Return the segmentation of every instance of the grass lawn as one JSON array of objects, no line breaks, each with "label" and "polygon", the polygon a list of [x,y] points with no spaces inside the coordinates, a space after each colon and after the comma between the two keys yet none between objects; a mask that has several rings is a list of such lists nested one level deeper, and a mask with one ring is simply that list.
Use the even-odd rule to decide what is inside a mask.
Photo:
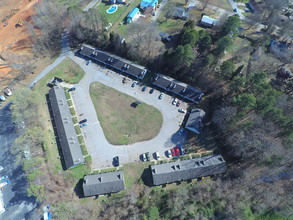
[{"label": "grass lawn", "polygon": [[130,189],[133,184],[139,181],[143,173],[144,169],[148,168],[149,164],[150,165],[152,164],[150,162],[146,162],[142,163],[140,162],[138,163],[131,163],[123,165],[123,167],[122,169],[124,173],[125,177],[125,185],[126,189]]},{"label": "grass lawn", "polygon": [[[117,145],[128,144],[151,139],[157,135],[162,125],[163,117],[159,110],[144,103],[141,104],[135,108],[131,107],[131,103],[138,101],[134,98],[97,82],[93,82],[90,87],[90,94],[96,110],[97,114],[105,135],[109,143]],[[129,137],[125,137],[125,135],[129,135]]]},{"label": "grass lawn", "polygon": [[48,79],[50,80],[55,76],[61,78],[66,82],[72,84],[78,83],[83,77],[85,73],[80,67],[80,66],[70,59],[68,58],[67,58],[64,60],[47,75],[47,76],[49,75],[52,77]]}]

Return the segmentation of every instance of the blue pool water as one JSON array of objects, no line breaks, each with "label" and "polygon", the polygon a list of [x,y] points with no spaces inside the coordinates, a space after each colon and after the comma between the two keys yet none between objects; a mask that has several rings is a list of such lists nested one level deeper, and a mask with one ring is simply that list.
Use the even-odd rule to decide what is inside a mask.
[{"label": "blue pool water", "polygon": [[108,14],[111,14],[117,11],[118,7],[116,6],[111,6],[107,11]]}]

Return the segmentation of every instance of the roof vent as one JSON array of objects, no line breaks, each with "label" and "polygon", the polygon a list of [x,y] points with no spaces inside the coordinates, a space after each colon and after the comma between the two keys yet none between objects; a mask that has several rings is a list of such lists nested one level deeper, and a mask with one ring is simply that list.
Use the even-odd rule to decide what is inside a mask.
[{"label": "roof vent", "polygon": [[84,183],[86,186],[87,182],[87,179],[85,177],[84,179]]},{"label": "roof vent", "polygon": [[183,93],[187,92],[186,91],[186,86],[183,90]]},{"label": "roof vent", "polygon": [[154,79],[155,81],[158,80],[159,77],[156,75]]},{"label": "roof vent", "polygon": [[155,169],[152,169],[152,172],[155,173],[156,173]]},{"label": "roof vent", "polygon": [[122,67],[126,69],[127,68],[127,64],[123,64],[125,65]]},{"label": "roof vent", "polygon": [[173,89],[176,88],[176,84],[174,82],[173,87]]}]

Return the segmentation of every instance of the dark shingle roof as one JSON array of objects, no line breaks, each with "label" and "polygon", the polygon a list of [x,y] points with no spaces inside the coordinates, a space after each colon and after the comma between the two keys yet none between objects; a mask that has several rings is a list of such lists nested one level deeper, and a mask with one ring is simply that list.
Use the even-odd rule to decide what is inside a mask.
[{"label": "dark shingle roof", "polygon": [[64,159],[66,169],[68,169],[79,164],[84,163],[84,159],[77,136],[71,116],[64,91],[64,88],[60,86],[55,86],[49,90],[49,95],[50,105],[52,110],[55,124],[58,137],[61,147],[62,154]]},{"label": "dark shingle roof", "polygon": [[157,86],[166,90],[174,93],[193,102],[199,102],[202,96],[203,96],[203,92],[202,91],[195,88],[184,83],[178,81],[170,77],[162,75],[163,74],[156,74],[154,78],[152,83]]},{"label": "dark shingle roof", "polygon": [[212,175],[222,173],[226,170],[226,164],[224,160],[221,155],[215,155],[209,156],[189,160],[185,160],[176,162],[154,165],[150,167],[153,179],[153,185],[160,185],[185,180],[194,179],[199,177],[203,177]]},{"label": "dark shingle roof", "polygon": [[147,71],[145,67],[134,64],[129,61],[122,58],[101,50],[92,47],[84,44],[81,48],[80,50],[80,54],[89,58],[110,66],[120,71],[122,71],[138,78],[143,79]]},{"label": "dark shingle roof", "polygon": [[187,122],[185,126],[185,128],[198,134],[200,134],[202,129],[203,125],[202,121],[205,115],[205,112],[203,110],[199,109],[192,109],[189,115]]},{"label": "dark shingle roof", "polygon": [[125,189],[124,182],[124,175],[122,171],[114,171],[116,172],[105,173],[93,175],[86,176],[84,177],[83,186],[84,196],[89,196],[102,195],[110,193],[115,193]]}]

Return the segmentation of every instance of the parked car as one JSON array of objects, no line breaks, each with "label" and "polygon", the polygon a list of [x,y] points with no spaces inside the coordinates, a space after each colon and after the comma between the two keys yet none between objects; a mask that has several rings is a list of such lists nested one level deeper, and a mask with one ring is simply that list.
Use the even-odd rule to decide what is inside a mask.
[{"label": "parked car", "polygon": [[172,105],[175,105],[177,103],[178,99],[176,98],[175,98],[172,103]]},{"label": "parked car", "polygon": [[181,155],[185,155],[185,151],[183,146],[179,146],[180,151]]},{"label": "parked car", "polygon": [[126,83],[127,80],[125,76],[122,81],[122,83]]},{"label": "parked car", "polygon": [[150,161],[150,153],[148,152],[145,153],[147,161]]},{"label": "parked car", "polygon": [[79,126],[82,128],[88,125],[88,123],[84,123]]},{"label": "parked car", "polygon": [[158,99],[162,99],[163,97],[163,93],[160,93],[159,97],[158,98]]},{"label": "parked car", "polygon": [[148,161],[147,160],[146,154],[145,153],[141,155],[141,160],[144,162]]},{"label": "parked car", "polygon": [[131,87],[135,87],[137,84],[137,83],[138,82],[134,81],[131,86]]},{"label": "parked car", "polygon": [[157,151],[154,153],[155,157],[156,160],[160,160],[160,156],[158,151]]},{"label": "parked car", "polygon": [[184,128],[180,128],[179,132],[178,133],[179,135],[183,135],[184,131],[185,131]]},{"label": "parked car", "polygon": [[80,121],[79,124],[82,124],[87,122],[87,119],[84,119]]},{"label": "parked car", "polygon": [[186,113],[186,110],[181,108],[177,110],[182,113]]},{"label": "parked car", "polygon": [[154,88],[152,88],[149,92],[151,95],[154,91]]},{"label": "parked car", "polygon": [[71,92],[77,90],[75,89],[77,88],[73,87],[69,89],[68,88],[68,92]]},{"label": "parked car", "polygon": [[88,60],[86,63],[86,65],[89,65],[91,62],[91,60]]},{"label": "parked car", "polygon": [[173,157],[176,156],[176,153],[174,148],[172,148],[171,151],[171,153]]},{"label": "parked car", "polygon": [[142,89],[142,92],[146,91],[147,87],[148,86],[144,86]]},{"label": "parked car", "polygon": [[0,96],[0,100],[3,101],[7,100],[6,99],[4,96]]},{"label": "parked car", "polygon": [[118,156],[117,156],[113,158],[113,164],[116,168],[117,167],[120,165],[119,158]]},{"label": "parked car", "polygon": [[172,155],[172,153],[170,149],[166,151],[166,155],[169,159]]},{"label": "parked car", "polygon": [[179,107],[181,103],[179,100],[176,104],[176,107]]},{"label": "parked car", "polygon": [[12,95],[12,91],[11,93],[10,88],[9,90],[8,88],[4,90],[4,92],[7,96],[11,96]]}]

